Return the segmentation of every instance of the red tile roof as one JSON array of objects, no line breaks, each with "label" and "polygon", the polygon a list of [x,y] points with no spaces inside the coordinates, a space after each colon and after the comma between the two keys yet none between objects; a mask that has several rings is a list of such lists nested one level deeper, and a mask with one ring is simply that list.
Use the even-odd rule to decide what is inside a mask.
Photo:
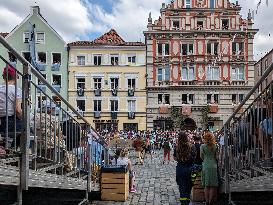
[{"label": "red tile roof", "polygon": [[125,42],[120,36],[114,29],[111,29],[110,31],[104,34],[93,41],[80,41],[72,42],[67,45],[72,46],[97,46],[101,45],[118,46],[144,46],[145,44],[141,42]]},{"label": "red tile roof", "polygon": [[0,32],[0,35],[5,38],[9,33],[5,32]]}]

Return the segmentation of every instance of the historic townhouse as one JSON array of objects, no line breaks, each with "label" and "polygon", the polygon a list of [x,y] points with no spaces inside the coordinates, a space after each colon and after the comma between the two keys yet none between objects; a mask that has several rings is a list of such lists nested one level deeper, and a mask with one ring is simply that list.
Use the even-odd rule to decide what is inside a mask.
[{"label": "historic townhouse", "polygon": [[139,130],[146,130],[146,100],[145,77],[146,73],[145,66],[145,44],[138,42],[125,42],[113,29],[93,41],[79,41],[70,43],[69,46],[69,99],[70,103],[83,113],[86,118],[94,125],[96,129],[102,130],[106,129],[111,130],[126,130],[130,129]]},{"label": "historic townhouse", "polygon": [[[47,80],[63,97],[67,98],[67,57],[68,59],[67,44],[63,39],[49,24],[43,17],[40,11],[39,6],[31,6],[30,9],[30,14],[17,26],[9,33],[2,33],[1,35],[19,52],[31,63],[37,65],[35,66]],[[11,64],[17,68],[17,69],[22,70],[22,65],[17,63],[16,58],[12,54],[7,52],[1,45],[0,47],[0,53],[5,59],[9,59]],[[35,81],[43,91],[47,92],[45,84],[44,85],[36,79],[33,79],[34,83]],[[35,44],[33,45],[29,43],[29,39],[31,36],[31,32],[34,32]],[[35,92],[32,88],[32,101],[34,102],[35,97],[38,103],[40,97],[35,96]],[[55,101],[59,102],[58,96],[52,96]],[[31,54],[30,46],[34,47],[31,49],[36,51],[35,53]],[[1,60],[0,65],[1,69],[5,66]],[[42,96],[43,100],[46,98]],[[39,93],[37,95],[41,96]],[[40,105],[39,103],[36,104]]]},{"label": "historic townhouse", "polygon": [[171,129],[173,125],[174,116],[181,115],[185,129],[191,129],[195,127],[204,128],[208,126],[212,130],[219,129],[231,114],[236,106],[244,97],[252,87],[254,83],[253,39],[258,30],[252,29],[253,22],[250,13],[247,19],[242,19],[240,12],[241,8],[238,3],[234,4],[226,0],[174,0],[168,5],[163,3],[160,11],[161,15],[158,20],[152,21],[151,14],[148,20],[148,30],[144,32],[146,39],[147,49],[146,53],[147,61],[147,127],[149,130],[156,129]]},{"label": "historic townhouse", "polygon": [[[262,75],[263,75],[265,71],[273,62],[273,49],[264,56],[257,62],[255,64],[255,83],[257,83],[260,79]],[[266,79],[262,85],[258,88],[258,92],[261,92],[273,79],[273,72],[271,72],[269,76]]]}]

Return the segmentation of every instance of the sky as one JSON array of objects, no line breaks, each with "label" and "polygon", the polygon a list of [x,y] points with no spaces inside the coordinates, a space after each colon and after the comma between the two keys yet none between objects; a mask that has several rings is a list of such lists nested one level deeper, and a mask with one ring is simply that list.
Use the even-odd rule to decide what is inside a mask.
[{"label": "sky", "polygon": [[[54,29],[63,37],[66,42],[70,42],[78,40],[92,40],[113,28],[127,41],[144,41],[143,31],[147,29],[147,20],[150,11],[154,20],[159,17],[159,13],[162,3],[170,3],[171,0],[0,0],[0,32],[9,32],[25,18],[29,13],[31,5],[39,5],[43,16]],[[255,10],[254,23],[254,28],[260,29],[259,33],[255,36],[254,47],[254,57],[257,60],[267,52],[273,48],[273,20],[271,16],[273,9],[273,0],[268,0],[270,5],[266,6],[266,0],[262,0],[256,15],[257,3],[261,0],[238,0],[243,9],[242,10],[243,17],[247,16],[248,10]],[[230,0],[232,3],[236,0]]]}]

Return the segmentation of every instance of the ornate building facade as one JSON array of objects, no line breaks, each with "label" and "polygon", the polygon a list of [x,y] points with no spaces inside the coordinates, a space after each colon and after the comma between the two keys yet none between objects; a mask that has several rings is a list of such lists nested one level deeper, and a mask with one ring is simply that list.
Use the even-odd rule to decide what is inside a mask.
[{"label": "ornate building facade", "polygon": [[147,48],[146,52],[147,62],[146,68],[147,74],[147,129],[172,129],[175,115],[179,112],[183,120],[185,129],[202,128],[208,127],[212,130],[220,129],[224,123],[233,111],[236,106],[244,97],[254,85],[253,39],[258,30],[252,28],[253,24],[250,13],[247,19],[243,19],[240,14],[241,8],[237,1],[235,5],[227,0],[174,0],[169,4],[162,3],[161,14],[158,20],[153,21],[150,14],[148,21],[148,30],[144,32]]},{"label": "ornate building facade", "polygon": [[69,44],[69,68],[68,73],[69,88],[68,90],[69,102],[83,114],[97,130],[146,130],[146,100],[145,77],[146,73],[145,66],[145,44],[140,42],[127,42],[122,39],[115,30],[111,30],[93,41],[77,41]]}]

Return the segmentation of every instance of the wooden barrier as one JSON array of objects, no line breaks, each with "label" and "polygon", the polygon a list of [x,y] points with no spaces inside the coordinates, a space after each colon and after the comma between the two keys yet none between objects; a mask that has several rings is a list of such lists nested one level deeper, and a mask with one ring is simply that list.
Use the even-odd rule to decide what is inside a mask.
[{"label": "wooden barrier", "polygon": [[191,195],[192,201],[197,202],[201,202],[205,201],[204,193],[204,189],[201,184],[201,176],[202,175],[198,174],[194,182],[194,184],[192,188],[192,192]]},{"label": "wooden barrier", "polygon": [[129,176],[128,172],[124,173],[102,173],[101,184],[101,199],[105,201],[126,201],[129,195]]}]

